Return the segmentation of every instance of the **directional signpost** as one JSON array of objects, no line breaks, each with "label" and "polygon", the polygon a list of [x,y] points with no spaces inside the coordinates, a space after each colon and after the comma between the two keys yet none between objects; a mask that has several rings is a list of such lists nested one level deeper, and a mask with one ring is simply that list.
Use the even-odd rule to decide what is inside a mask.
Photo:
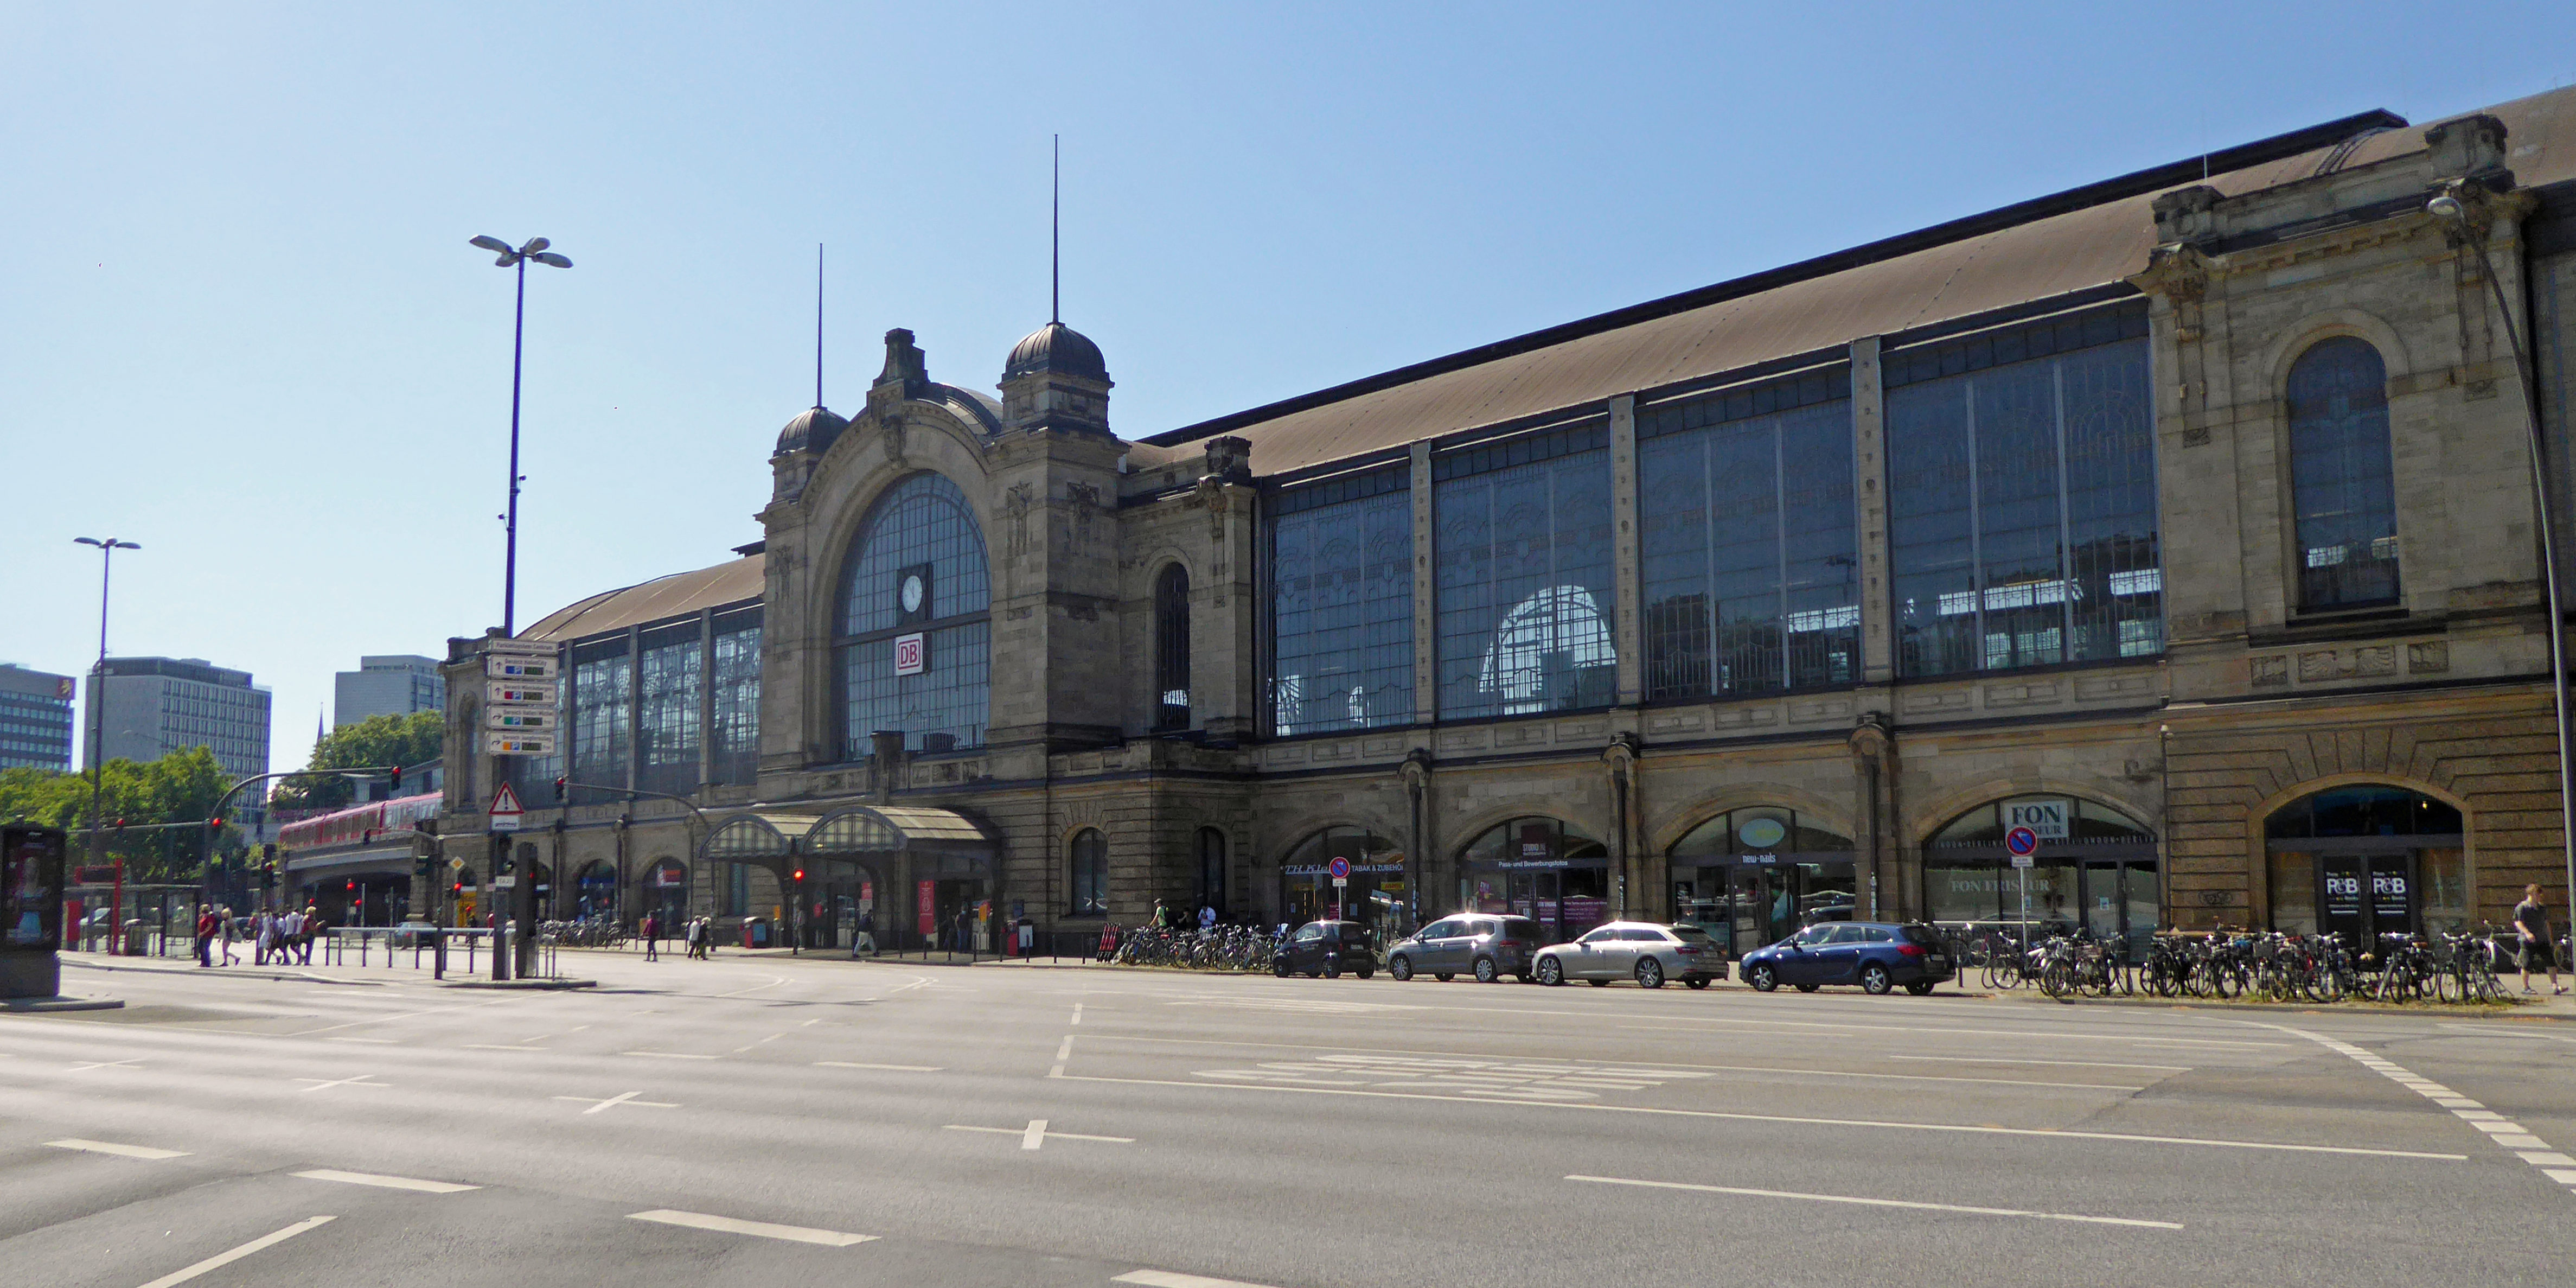
[{"label": "directional signpost", "polygon": [[2006,844],[2012,866],[2019,872],[2020,904],[2020,918],[2025,944],[2029,937],[2028,876],[2039,841],[2039,836],[2030,826],[2016,826],[2006,833]]},{"label": "directional signpost", "polygon": [[495,639],[486,643],[485,752],[495,756],[551,756],[558,752],[561,694],[557,650],[551,642]]}]

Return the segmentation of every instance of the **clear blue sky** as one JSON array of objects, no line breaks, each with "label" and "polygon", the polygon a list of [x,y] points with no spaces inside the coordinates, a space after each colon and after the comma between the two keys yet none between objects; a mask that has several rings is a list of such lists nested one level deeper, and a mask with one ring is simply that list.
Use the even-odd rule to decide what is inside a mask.
[{"label": "clear blue sky", "polygon": [[0,3],[0,589],[0,660],[79,674],[96,650],[97,556],[71,538],[117,535],[147,547],[119,559],[111,649],[247,667],[276,692],[275,765],[300,766],[333,675],[365,653],[428,653],[498,621],[511,280],[466,238],[550,236],[578,267],[531,271],[520,622],[581,595],[719,561],[757,535],[776,430],[811,401],[813,246],[829,243],[828,403],[857,406],[892,325],[916,330],[936,379],[990,389],[1010,344],[1047,318],[1047,138],[1064,134],[1065,319],[1101,343],[1116,379],[1112,423],[1133,438],[1482,342],[2374,106],[2425,121],[2576,80],[2576,10],[2562,0],[2447,10],[2418,5],[1327,5],[85,5]]}]

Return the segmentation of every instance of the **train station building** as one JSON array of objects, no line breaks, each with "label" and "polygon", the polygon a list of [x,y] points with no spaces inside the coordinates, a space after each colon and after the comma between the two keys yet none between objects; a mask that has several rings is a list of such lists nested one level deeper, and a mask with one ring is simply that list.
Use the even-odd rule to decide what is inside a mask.
[{"label": "train station building", "polygon": [[451,643],[444,844],[473,859],[502,778],[529,810],[508,845],[549,873],[553,915],[764,917],[801,904],[813,943],[997,942],[1005,923],[1068,931],[1138,923],[1160,902],[1271,924],[1341,910],[1392,926],[1463,909],[1524,912],[1569,935],[1610,916],[1700,920],[1744,949],[1820,916],[1990,921],[2019,911],[2006,836],[2030,829],[2034,913],[2102,933],[2223,924],[2370,932],[2502,921],[2526,881],[2564,889],[2531,411],[2498,298],[2534,341],[2552,501],[2565,545],[2576,352],[2576,90],[2422,126],[2371,112],[1555,327],[1195,425],[1121,437],[1103,351],[1052,321],[1000,361],[936,362],[910,331],[887,332],[883,370],[851,416],[813,407],[766,442],[774,493],[739,557],[572,603],[520,633],[561,665],[558,756],[487,757],[487,639]]}]

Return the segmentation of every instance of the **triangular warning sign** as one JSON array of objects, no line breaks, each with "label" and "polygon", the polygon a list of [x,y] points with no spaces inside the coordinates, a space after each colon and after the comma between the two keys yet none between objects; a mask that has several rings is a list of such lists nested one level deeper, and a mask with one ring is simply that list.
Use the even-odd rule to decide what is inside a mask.
[{"label": "triangular warning sign", "polygon": [[522,807],[511,786],[505,782],[497,788],[488,814],[496,816],[517,816],[523,813]]}]

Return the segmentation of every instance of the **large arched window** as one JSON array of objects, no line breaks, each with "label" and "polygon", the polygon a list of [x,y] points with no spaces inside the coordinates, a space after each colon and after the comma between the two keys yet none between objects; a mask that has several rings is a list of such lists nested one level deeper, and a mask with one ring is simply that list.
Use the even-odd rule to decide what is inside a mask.
[{"label": "large arched window", "polygon": [[1464,910],[1492,914],[1514,914],[1538,920],[1552,943],[1571,939],[1611,916],[1609,854],[1605,843],[1553,817],[1527,816],[1508,820],[1481,833],[1459,854],[1459,903]]},{"label": "large arched window", "polygon": [[1191,719],[1190,683],[1191,672],[1189,579],[1185,567],[1173,562],[1159,574],[1154,587],[1156,729],[1187,729]]},{"label": "large arched window", "polygon": [[[2164,922],[2155,834],[2144,822],[2108,805],[2079,797],[2052,794],[2010,797],[1973,808],[1942,827],[1923,848],[1925,895],[1931,919],[1986,930],[2027,926],[2037,933],[2070,933],[2080,928],[2105,941],[2125,934],[2130,952],[2143,954],[2148,934]],[[2015,833],[2026,830],[2033,848],[2028,868],[2014,867]]]},{"label": "large arched window", "polygon": [[982,745],[989,717],[989,576],[985,545],[971,506],[958,486],[935,473],[908,476],[885,492],[861,527],[845,559],[836,643],[843,700],[842,756],[854,760],[870,753],[869,735],[876,731],[904,731],[909,749],[935,752]]},{"label": "large arched window", "polygon": [[2467,930],[2474,901],[2469,887],[2463,815],[2449,804],[2402,787],[2366,784],[2324,790],[2278,809],[2265,820],[2270,923],[2274,929],[2298,933],[2334,932],[2351,945],[2376,944],[2383,934]]},{"label": "large arched window", "polygon": [[2356,337],[2335,337],[2320,342],[2303,353],[2289,372],[2286,394],[2291,440],[2291,474],[2299,555],[2299,605],[2311,611],[2396,603],[2400,591],[2390,427],[2384,362],[2374,346]]},{"label": "large arched window", "polygon": [[1085,828],[1071,842],[1069,860],[1069,914],[1076,917],[1105,916],[1108,910],[1108,866],[1105,835],[1097,829]]}]

